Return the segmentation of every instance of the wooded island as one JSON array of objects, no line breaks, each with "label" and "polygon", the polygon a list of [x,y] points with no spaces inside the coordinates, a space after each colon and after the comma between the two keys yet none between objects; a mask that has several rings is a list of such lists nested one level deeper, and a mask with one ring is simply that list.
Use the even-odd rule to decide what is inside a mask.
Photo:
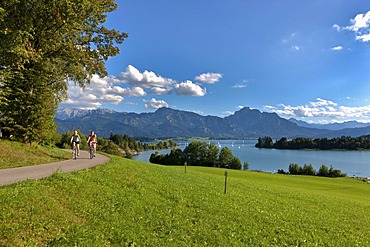
[{"label": "wooded island", "polygon": [[261,148],[289,149],[305,149],[328,150],[370,150],[370,137],[368,136],[356,137],[356,138],[345,136],[340,137],[336,138],[315,138],[315,139],[303,137],[298,138],[294,138],[290,140],[284,137],[274,142],[271,137],[266,136],[258,138],[258,141],[254,147]]}]

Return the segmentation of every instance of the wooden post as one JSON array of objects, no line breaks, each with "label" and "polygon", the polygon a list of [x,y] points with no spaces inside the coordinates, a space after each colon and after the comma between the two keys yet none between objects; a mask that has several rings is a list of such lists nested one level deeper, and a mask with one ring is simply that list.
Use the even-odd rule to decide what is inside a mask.
[{"label": "wooden post", "polygon": [[185,173],[187,173],[187,161],[185,161],[184,164],[185,169]]},{"label": "wooden post", "polygon": [[225,195],[227,191],[227,181],[228,173],[226,170],[224,174],[225,178],[225,182],[224,193]]}]

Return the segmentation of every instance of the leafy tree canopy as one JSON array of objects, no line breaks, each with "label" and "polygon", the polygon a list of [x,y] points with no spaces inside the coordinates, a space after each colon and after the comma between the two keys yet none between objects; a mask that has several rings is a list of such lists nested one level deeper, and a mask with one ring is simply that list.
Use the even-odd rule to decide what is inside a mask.
[{"label": "leafy tree canopy", "polygon": [[40,140],[43,130],[54,130],[53,120],[54,112],[61,101],[66,98],[67,81],[72,81],[81,86],[88,84],[93,75],[106,76],[105,61],[110,57],[119,54],[119,49],[116,45],[122,43],[127,36],[127,34],[104,26],[108,13],[114,11],[118,5],[112,0],[0,0],[0,119],[5,125],[16,137],[25,141]]}]

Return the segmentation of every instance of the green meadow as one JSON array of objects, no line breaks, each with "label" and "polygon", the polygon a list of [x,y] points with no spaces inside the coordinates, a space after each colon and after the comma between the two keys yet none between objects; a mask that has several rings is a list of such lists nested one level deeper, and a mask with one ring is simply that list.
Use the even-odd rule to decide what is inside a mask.
[{"label": "green meadow", "polygon": [[197,167],[187,167],[187,174],[183,167],[154,165],[112,156],[110,163],[90,169],[66,174],[56,173],[49,178],[38,180],[29,180],[11,185],[0,187],[0,246],[370,246],[370,184],[364,181],[347,178],[326,178],[306,176],[292,176],[233,170],[228,170],[227,193],[224,193],[225,180],[224,169]]},{"label": "green meadow", "polygon": [[26,166],[30,166],[55,162],[61,161],[67,159],[71,157],[70,153],[64,151],[56,148],[34,144],[31,145],[7,140],[0,140],[0,169],[12,168]]}]

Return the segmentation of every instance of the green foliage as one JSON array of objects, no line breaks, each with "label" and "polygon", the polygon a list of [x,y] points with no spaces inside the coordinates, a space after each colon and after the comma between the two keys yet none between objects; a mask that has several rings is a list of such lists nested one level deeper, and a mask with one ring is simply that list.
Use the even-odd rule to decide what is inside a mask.
[{"label": "green foliage", "polygon": [[246,170],[244,171],[249,170],[249,164],[246,160],[243,165],[243,170]]},{"label": "green foliage", "polygon": [[186,157],[184,154],[181,149],[172,149],[170,153],[170,154],[163,155],[165,154],[160,154],[157,152],[153,153],[150,157],[149,161],[152,163],[166,165],[184,165],[185,161],[188,162],[186,161]]},{"label": "green foliage", "polygon": [[299,137],[301,138],[295,138],[289,141],[284,137],[278,140],[273,143],[270,137],[259,138],[257,143],[255,146],[259,148],[265,148],[288,149],[309,149],[330,150],[334,149],[343,150],[359,150],[370,149],[370,137],[366,136],[354,138],[350,137],[343,136],[339,138],[330,138],[332,139],[324,138],[315,138],[317,139]]},{"label": "green foliage", "polygon": [[222,148],[220,152],[215,144],[198,141],[194,141],[187,145],[183,152],[181,149],[173,149],[170,154],[160,154],[156,152],[152,154],[149,161],[152,163],[166,165],[183,165],[186,161],[188,165],[197,166],[220,167],[225,168],[236,169],[240,170],[242,167],[240,159],[236,157],[232,154],[231,150],[226,147]]},{"label": "green foliage", "polygon": [[[330,169],[325,165],[324,164],[320,167],[318,172],[317,173],[312,165],[313,164],[308,165],[306,164],[302,167],[297,164],[293,163],[292,162],[289,166],[289,174],[296,175],[305,175],[316,176],[314,175],[325,177],[346,177],[346,174],[341,172],[341,170],[335,169],[331,166]],[[285,174],[284,170],[279,170],[278,173]]]},{"label": "green foliage", "polygon": [[189,166],[190,165],[200,165],[205,163],[210,156],[208,155],[207,155],[209,148],[208,150],[209,145],[206,142],[196,141],[188,144],[185,148],[183,152],[186,157]]},{"label": "green foliage", "polygon": [[102,144],[101,139],[102,138],[98,138],[99,147],[100,148],[96,150],[100,150],[106,153],[115,155],[120,156],[124,156],[124,154],[118,145],[116,145],[113,141],[107,140],[107,143],[104,143],[104,145],[100,145]]},{"label": "green foliage", "polygon": [[289,173],[295,175],[299,174],[299,166],[300,165],[296,164],[293,163],[289,165]]},{"label": "green foliage", "polygon": [[266,136],[264,137],[260,137],[259,136],[258,141],[255,146],[258,148],[271,148],[273,146],[273,142],[271,137]]},{"label": "green foliage", "polygon": [[13,185],[1,187],[0,192],[1,209],[0,246],[329,246],[370,246],[370,236],[367,222],[370,222],[370,188],[369,184],[350,178],[326,179],[320,177],[286,176],[253,172],[229,170],[228,193],[224,195],[224,169],[189,166],[185,175],[183,167],[150,165],[140,162],[114,157],[111,161],[105,165],[82,171],[70,173],[57,173],[46,179],[25,181]]},{"label": "green foliage", "polygon": [[237,157],[233,156],[233,157],[230,162],[229,168],[232,169],[240,170],[242,167],[242,165],[240,159]]},{"label": "green foliage", "polygon": [[225,147],[223,147],[220,152],[218,162],[220,167],[226,167],[230,166],[230,165],[232,161],[234,156],[233,156],[232,152],[229,148]]},{"label": "green foliage", "polygon": [[329,173],[328,168],[326,165],[322,164],[323,165],[319,168],[318,175],[319,176],[324,176],[324,177],[328,176]]},{"label": "green foliage", "polygon": [[[56,146],[67,149],[72,147],[71,140],[71,138],[74,134],[74,130],[61,134],[60,142],[56,143]],[[87,142],[87,137],[79,130],[77,130],[77,132],[81,139],[80,142],[79,146],[81,150],[89,150],[89,148]]]},{"label": "green foliage", "polygon": [[121,44],[128,35],[114,30],[110,30],[103,26],[107,13],[115,10],[117,6],[113,0],[80,1],[60,0],[56,1],[52,0],[39,1],[33,0],[11,0],[0,2],[0,67],[0,120],[16,139],[26,142],[41,142],[47,135],[57,132],[54,122],[54,113],[60,103],[66,96],[67,82],[72,81],[82,86],[88,84],[93,75],[106,76],[107,72],[104,64],[107,59],[119,53],[119,49],[114,44]]}]

